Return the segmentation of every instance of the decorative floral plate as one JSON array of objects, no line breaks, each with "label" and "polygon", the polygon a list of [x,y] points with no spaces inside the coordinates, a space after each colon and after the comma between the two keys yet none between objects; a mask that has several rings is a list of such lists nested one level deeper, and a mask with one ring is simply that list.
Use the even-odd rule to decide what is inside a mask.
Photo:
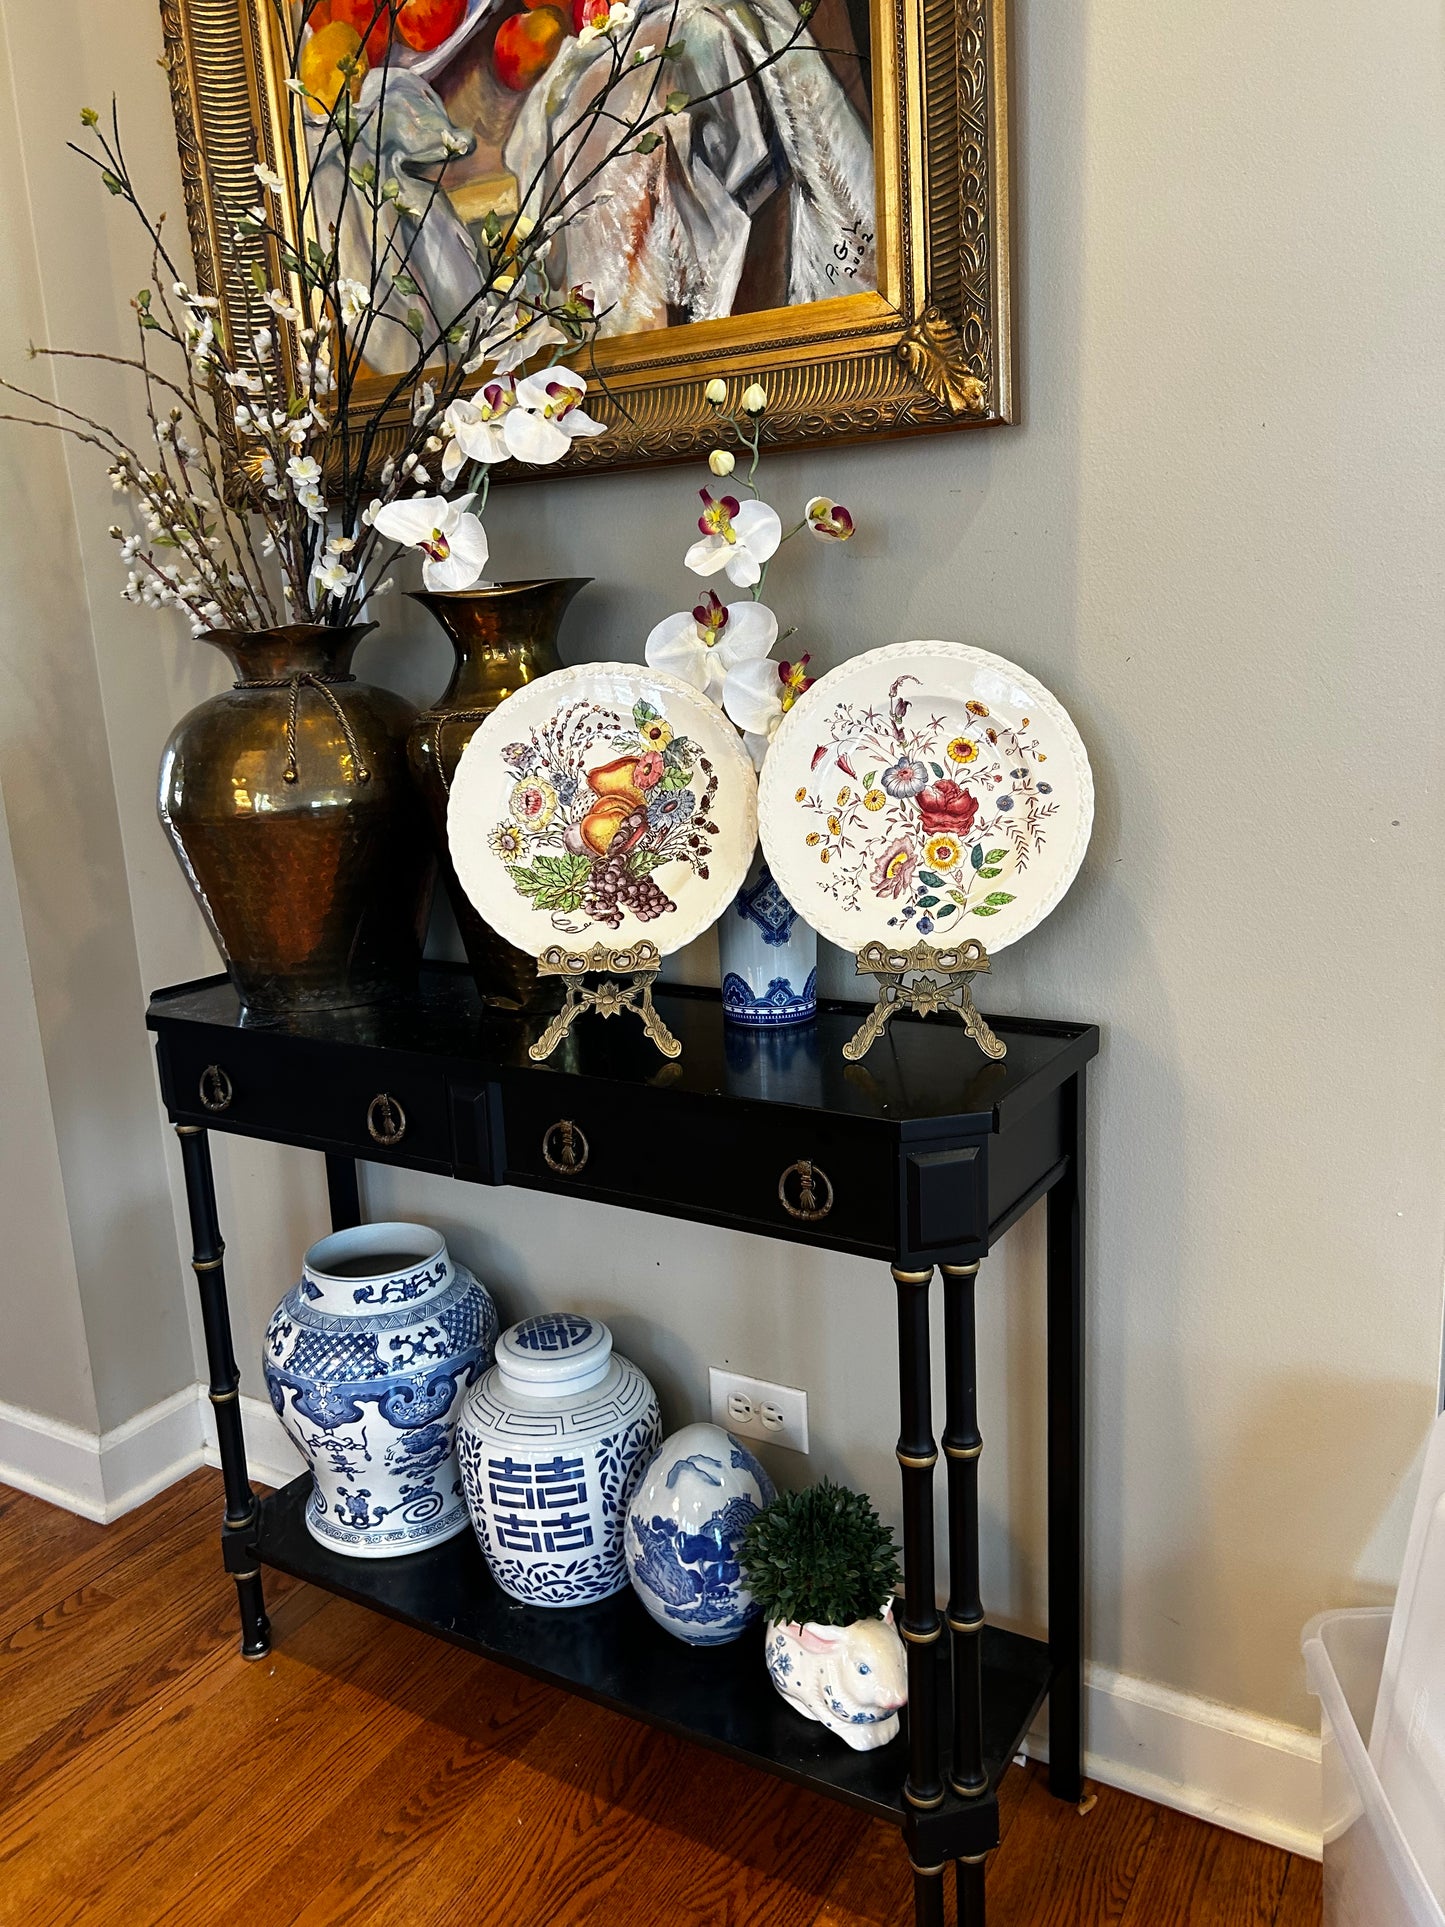
[{"label": "decorative floral plate", "polygon": [[759,801],[761,836],[769,868],[789,901],[825,938],[852,952],[875,940],[897,949],[923,939],[941,947],[976,937],[993,953],[1032,930],[1061,900],[1081,865],[1093,821],[1093,785],[1086,752],[1069,716],[1042,684],[1010,662],[969,645],[927,641],[886,646],[847,662],[818,680],[783,718],[765,762]]},{"label": "decorative floral plate", "polygon": [[756,780],[741,739],[716,706],[673,675],[629,664],[589,664],[552,673],[511,694],[477,729],[458,764],[447,818],[450,850],[459,880],[480,915],[507,940],[533,956],[561,940],[623,948],[646,937],[665,955],[693,940],[717,919],[742,884],[756,843]]}]

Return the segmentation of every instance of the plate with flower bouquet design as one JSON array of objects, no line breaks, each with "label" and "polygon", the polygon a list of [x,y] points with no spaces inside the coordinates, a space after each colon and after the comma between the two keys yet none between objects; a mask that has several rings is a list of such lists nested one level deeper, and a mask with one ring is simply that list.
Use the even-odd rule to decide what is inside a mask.
[{"label": "plate with flower bouquet design", "polygon": [[992,954],[1036,927],[1063,897],[1082,863],[1093,821],[1093,783],[1086,752],[1069,715],[1039,682],[1009,661],[969,645],[924,641],[882,646],[822,676],[784,716],[765,761],[759,803],[762,843],[771,872],[790,903],[828,940],[853,952],[874,941],[904,949],[920,939],[942,949],[976,936]]},{"label": "plate with flower bouquet design", "polygon": [[647,938],[665,955],[695,939],[719,917],[744,880],[756,844],[756,778],[738,734],[716,706],[680,678],[637,665],[598,663],[553,672],[511,694],[477,729],[460,760],[452,785],[448,817],[449,848],[460,883],[482,918],[509,942],[535,956],[552,944],[619,949]]}]

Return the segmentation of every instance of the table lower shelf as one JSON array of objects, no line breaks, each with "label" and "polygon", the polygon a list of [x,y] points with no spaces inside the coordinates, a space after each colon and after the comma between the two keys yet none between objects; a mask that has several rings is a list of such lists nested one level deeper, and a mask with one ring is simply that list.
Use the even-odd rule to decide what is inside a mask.
[{"label": "table lower shelf", "polygon": [[[262,1502],[258,1541],[262,1562],[474,1652],[895,1823],[904,1821],[902,1790],[907,1768],[906,1728],[889,1746],[859,1753],[791,1709],[773,1689],[765,1671],[760,1627],[729,1645],[708,1649],[690,1648],[656,1626],[629,1588],[596,1605],[552,1610],[518,1605],[495,1586],[471,1532],[427,1552],[373,1561],[345,1557],[319,1545],[304,1525],[310,1478],[304,1475]],[[1041,1642],[989,1626],[983,1634],[983,1738],[990,1789],[1002,1778],[1047,1694],[1051,1671],[1048,1647]],[[952,1731],[946,1640],[937,1667],[944,1748]],[[964,1803],[948,1796],[950,1807],[976,1809],[982,1832],[997,1838],[993,1798]]]}]

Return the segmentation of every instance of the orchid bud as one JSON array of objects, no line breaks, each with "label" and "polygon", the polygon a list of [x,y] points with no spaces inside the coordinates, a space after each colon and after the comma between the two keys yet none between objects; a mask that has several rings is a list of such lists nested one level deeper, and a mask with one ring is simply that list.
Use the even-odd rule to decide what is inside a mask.
[{"label": "orchid bud", "polygon": [[715,407],[721,406],[725,402],[727,393],[726,384],[722,378],[714,377],[707,384],[704,391],[706,402]]},{"label": "orchid bud", "polygon": [[713,448],[708,457],[708,466],[712,473],[719,477],[725,477],[731,474],[735,467],[735,458],[732,453],[722,448]]},{"label": "orchid bud", "polygon": [[751,415],[760,415],[767,407],[767,393],[760,383],[753,382],[744,390],[741,400],[742,410]]}]

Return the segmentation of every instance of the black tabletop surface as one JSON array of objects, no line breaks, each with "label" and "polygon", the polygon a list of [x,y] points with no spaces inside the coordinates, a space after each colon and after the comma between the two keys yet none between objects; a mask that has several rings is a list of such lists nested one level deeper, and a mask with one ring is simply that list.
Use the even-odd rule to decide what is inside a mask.
[{"label": "black tabletop surface", "polygon": [[215,977],[158,991],[150,1002],[149,1026],[180,1023],[447,1060],[449,1070],[474,1070],[479,1077],[505,1070],[577,1075],[646,1087],[796,1106],[895,1123],[918,1119],[972,1119],[997,1130],[1018,1117],[1098,1053],[1099,1033],[1091,1024],[1006,1017],[988,1019],[1009,1049],[1001,1062],[987,1060],[954,1018],[898,1015],[859,1065],[845,1062],[841,1049],[860,1023],[867,1005],[822,1001],[816,1022],[762,1033],[724,1023],[717,990],[661,984],[653,992],[657,1008],[682,1045],[681,1057],[669,1063],[647,1041],[635,1016],[582,1016],[545,1065],[533,1065],[526,1052],[545,1020],[484,1009],[465,966],[428,962],[414,996],[378,1007],[265,1017],[244,1010],[227,977]]}]

